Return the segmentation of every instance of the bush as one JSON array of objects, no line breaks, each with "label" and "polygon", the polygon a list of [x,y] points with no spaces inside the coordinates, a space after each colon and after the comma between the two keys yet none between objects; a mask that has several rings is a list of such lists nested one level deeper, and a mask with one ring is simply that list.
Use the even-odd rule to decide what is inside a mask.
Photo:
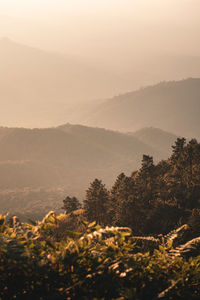
[{"label": "bush", "polygon": [[200,292],[200,275],[199,271],[200,265],[200,238],[190,241],[183,245],[177,245],[177,241],[184,231],[188,230],[188,226],[183,226],[167,235],[156,239],[149,237],[133,237],[130,228],[112,227],[101,228],[94,223],[89,224],[85,222],[86,232],[81,234],[75,233],[73,237],[65,237],[59,241],[55,237],[55,232],[59,219],[51,212],[42,221],[32,225],[18,222],[15,226],[10,227],[6,222],[6,217],[0,216],[0,299],[7,299],[109,299],[197,299]]}]

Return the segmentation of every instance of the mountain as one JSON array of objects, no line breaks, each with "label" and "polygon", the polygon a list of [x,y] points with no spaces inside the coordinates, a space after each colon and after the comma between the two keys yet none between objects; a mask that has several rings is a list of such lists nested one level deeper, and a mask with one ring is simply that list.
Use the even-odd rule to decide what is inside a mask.
[{"label": "mountain", "polygon": [[200,138],[200,122],[199,118],[200,106],[200,78],[190,78],[180,81],[162,82],[156,85],[147,87],[130,93],[120,95],[111,99],[109,99],[90,112],[87,117],[84,118],[83,122],[88,125],[108,128],[113,130],[134,131],[138,130],[142,128],[151,126],[162,129],[166,131],[173,132],[178,135]]},{"label": "mountain", "polygon": [[[102,99],[111,95],[129,90],[145,84],[151,84],[163,79],[182,78],[185,76],[197,76],[200,72],[200,57],[170,56],[158,56],[147,59],[137,59],[135,56],[130,66],[129,70],[118,70],[107,67],[101,67],[97,61],[95,65],[88,60],[71,55],[61,54],[39,49],[15,42],[7,38],[0,38],[0,100],[1,108],[0,115],[1,125],[31,127],[47,127],[64,123],[65,122],[79,123],[85,121],[84,115],[88,115],[93,107],[97,105],[95,99]],[[124,128],[132,131],[144,126],[155,126],[160,128],[159,124],[144,124],[136,128],[128,124]],[[118,127],[105,123],[108,128],[121,130],[121,125]],[[96,125],[93,121],[93,116],[89,116],[88,125]],[[97,126],[104,127],[104,122],[99,122],[97,118]],[[123,99],[135,93],[128,93],[121,96]],[[163,128],[169,131],[173,131],[173,129]]]},{"label": "mountain", "polygon": [[0,128],[0,162],[1,166],[0,173],[0,187],[1,189],[45,186],[48,187],[66,185],[72,187],[77,186],[77,190],[82,191],[87,187],[90,181],[97,177],[102,178],[106,183],[111,184],[115,176],[122,171],[130,173],[140,165],[141,158],[144,153],[154,155],[156,159],[160,159],[161,155],[159,151],[141,141],[134,136],[130,135],[98,128],[91,128],[83,126],[67,124],[56,128],[40,129],[10,128]]},{"label": "mountain", "polygon": [[[80,106],[79,102],[84,102],[112,94],[113,88],[113,75],[97,69],[74,57],[69,55],[59,54],[38,49],[17,43],[7,38],[1,38],[0,42],[0,98],[1,110],[0,114],[1,124],[31,127],[46,127],[61,123],[65,120],[69,120],[72,113]],[[74,103],[78,104],[74,109]]]},{"label": "mountain", "polygon": [[7,211],[20,215],[23,220],[26,215],[32,218],[42,218],[44,214],[53,209],[59,212],[62,206],[62,201],[66,195],[72,196],[74,195],[83,200],[86,190],[91,182],[96,178],[102,179],[107,186],[111,186],[116,177],[122,172],[130,174],[135,170],[140,167],[143,154],[153,155],[155,162],[168,157],[170,152],[171,147],[176,137],[172,134],[153,128],[146,128],[140,131],[133,133],[123,133],[99,128],[95,128],[79,125],[67,124],[53,128],[39,129],[13,128],[0,127],[0,210],[6,213]]}]

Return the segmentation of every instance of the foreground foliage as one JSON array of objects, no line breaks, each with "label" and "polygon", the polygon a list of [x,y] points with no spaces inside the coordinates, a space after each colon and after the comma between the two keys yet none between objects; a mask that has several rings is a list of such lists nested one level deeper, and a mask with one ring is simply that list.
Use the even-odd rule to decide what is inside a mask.
[{"label": "foreground foliage", "polygon": [[125,227],[110,227],[102,228],[94,223],[83,223],[82,234],[63,230],[63,216],[56,217],[54,212],[50,212],[42,221],[32,224],[22,223],[15,217],[8,221],[5,216],[1,216],[0,221],[0,299],[102,299],[198,299],[200,291],[200,237],[191,240],[187,240],[189,228],[185,225],[164,236],[152,237],[133,237],[130,229]]}]

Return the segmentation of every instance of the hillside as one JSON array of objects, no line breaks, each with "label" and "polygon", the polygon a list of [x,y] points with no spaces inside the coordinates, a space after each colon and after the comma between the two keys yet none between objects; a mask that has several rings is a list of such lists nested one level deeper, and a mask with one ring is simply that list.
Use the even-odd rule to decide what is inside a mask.
[{"label": "hillside", "polygon": [[141,141],[156,149],[161,153],[164,154],[161,156],[165,157],[169,157],[171,153],[171,147],[174,143],[178,137],[172,133],[170,133],[160,129],[151,127],[146,127],[148,128],[143,128],[135,132],[128,133],[134,136]]},{"label": "hillside", "polygon": [[[0,206],[3,211],[21,211],[20,205],[27,210],[32,210],[43,215],[42,210],[46,207],[45,212],[54,207],[52,199],[49,199],[49,191],[47,197],[44,197],[40,190],[41,189],[48,191],[53,189],[53,194],[57,190],[59,195],[60,203],[64,194],[75,195],[83,199],[86,188],[94,178],[101,178],[106,184],[110,186],[117,175],[122,172],[129,174],[139,166],[144,153],[153,155],[156,161],[167,156],[163,151],[158,150],[135,137],[136,136],[98,128],[94,128],[78,125],[67,124],[56,128],[38,129],[10,128],[0,127],[0,187],[1,191],[0,200]],[[30,206],[25,205],[21,205],[25,198],[29,193]],[[36,198],[41,199],[36,206],[33,204]]]},{"label": "hillside", "polygon": [[31,129],[17,128],[7,129],[7,135],[6,132],[6,128],[1,128],[0,132],[3,132],[4,134],[0,141],[0,162],[37,161],[52,165],[61,165],[61,167],[74,168],[100,168],[104,163],[104,166],[112,166],[115,161],[119,167],[123,161],[130,160],[135,164],[137,159],[145,152],[159,155],[159,152],[137,139],[136,137],[121,133],[98,128],[92,128],[84,126],[67,124],[56,128],[40,129]]},{"label": "hillside", "polygon": [[84,119],[84,123],[91,126],[103,126],[110,129],[128,131],[135,131],[145,127],[153,126],[179,135],[191,137],[200,137],[199,125],[200,97],[200,78],[191,78],[182,81],[164,82],[132,92],[115,97],[106,101],[94,110]]},{"label": "hillside", "polygon": [[[105,178],[106,183],[111,183],[113,177],[121,171],[130,172],[139,166],[143,154],[149,154],[154,156],[155,160],[163,158],[167,158],[172,145],[176,139],[175,135],[153,128],[146,128],[140,131],[133,133],[122,133],[115,131],[78,125],[66,124],[58,127],[42,129],[8,128],[0,127],[0,161],[2,173],[0,186],[3,188],[5,183],[6,187],[33,186],[44,185],[53,185],[65,184],[67,178],[71,177],[70,181],[81,181],[83,185],[93,176]],[[32,175],[37,174],[34,181],[31,175],[31,170],[33,170]],[[8,181],[7,176],[14,178]],[[72,175],[76,174],[76,180]],[[18,186],[17,182],[22,182]],[[44,175],[47,171],[47,176]],[[22,174],[19,176],[21,170]]]}]

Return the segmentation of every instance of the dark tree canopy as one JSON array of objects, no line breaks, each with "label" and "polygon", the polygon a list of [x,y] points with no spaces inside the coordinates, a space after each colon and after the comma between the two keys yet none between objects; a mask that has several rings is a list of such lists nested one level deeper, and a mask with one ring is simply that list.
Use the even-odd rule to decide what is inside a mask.
[{"label": "dark tree canopy", "polygon": [[159,162],[158,164],[154,164],[153,157],[147,155],[143,155],[141,167],[138,171],[133,172],[130,177],[122,173],[117,177],[116,181],[110,191],[107,190],[101,181],[96,179],[91,185],[87,191],[86,199],[84,202],[85,216],[90,222],[95,220],[100,224],[113,224],[119,226],[129,226],[137,234],[165,233],[176,226],[188,221],[189,216],[191,223],[199,224],[199,213],[193,209],[200,209],[200,145],[194,138],[186,144],[185,138],[178,138],[173,147],[172,155],[168,160]]},{"label": "dark tree canopy", "polygon": [[106,214],[108,207],[108,192],[105,186],[102,182],[101,180],[95,179],[91,184],[87,191],[86,192],[86,198],[84,201],[84,210],[86,218],[90,221],[96,220],[97,224],[103,225],[106,221]]},{"label": "dark tree canopy", "polygon": [[81,205],[79,201],[76,197],[71,197],[67,196],[63,201],[63,205],[64,204],[62,208],[63,209],[64,209],[66,214],[72,213],[72,212],[81,208]]}]

